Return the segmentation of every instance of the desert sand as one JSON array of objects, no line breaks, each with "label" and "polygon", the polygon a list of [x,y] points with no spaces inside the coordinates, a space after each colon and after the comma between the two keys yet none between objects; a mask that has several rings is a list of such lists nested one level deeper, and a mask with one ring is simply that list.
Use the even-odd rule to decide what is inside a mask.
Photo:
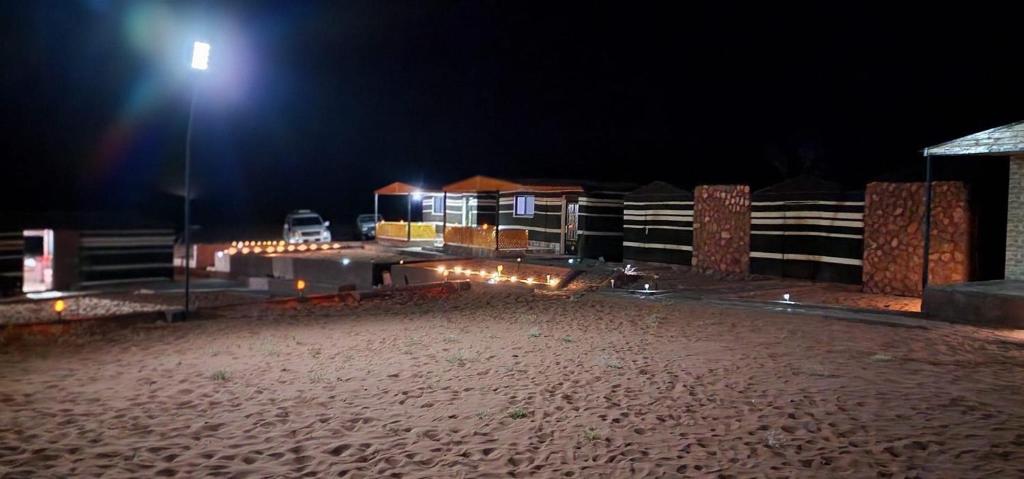
[{"label": "desert sand", "polygon": [[252,305],[214,310],[203,321],[130,327],[112,334],[0,346],[0,477],[670,477],[1021,477],[1024,470],[1024,338],[963,326],[908,328],[710,306],[699,303],[592,294],[543,298],[523,288],[475,286],[474,290],[444,298],[424,297],[343,305]]}]

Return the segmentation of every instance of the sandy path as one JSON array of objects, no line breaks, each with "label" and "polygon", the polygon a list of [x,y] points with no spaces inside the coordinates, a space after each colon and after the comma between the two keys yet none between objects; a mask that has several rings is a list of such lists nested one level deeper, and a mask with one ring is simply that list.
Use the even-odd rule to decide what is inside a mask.
[{"label": "sandy path", "polygon": [[536,298],[516,288],[484,288],[447,299],[365,304],[358,306],[242,307],[219,312],[223,319],[129,329],[112,337],[65,341],[61,344],[0,346],[0,477],[54,476],[405,477],[642,477],[718,476],[887,477],[1010,477],[1024,475],[1024,344],[971,328],[910,329],[712,308],[703,305],[587,295],[577,300]]}]

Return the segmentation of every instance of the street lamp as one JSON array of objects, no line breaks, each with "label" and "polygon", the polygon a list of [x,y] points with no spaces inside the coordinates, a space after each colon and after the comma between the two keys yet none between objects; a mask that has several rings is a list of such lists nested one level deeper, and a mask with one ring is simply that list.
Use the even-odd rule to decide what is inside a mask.
[{"label": "street lamp", "polygon": [[[190,217],[190,171],[192,126],[199,81],[194,81],[190,105],[185,148],[185,166],[184,177],[185,187],[184,210],[184,243],[185,247],[184,262],[185,282],[184,289],[185,295],[184,320],[188,317],[190,310],[190,274],[191,264]],[[208,69],[209,58],[211,46],[208,42],[194,41],[191,65],[192,70],[204,71]]]}]

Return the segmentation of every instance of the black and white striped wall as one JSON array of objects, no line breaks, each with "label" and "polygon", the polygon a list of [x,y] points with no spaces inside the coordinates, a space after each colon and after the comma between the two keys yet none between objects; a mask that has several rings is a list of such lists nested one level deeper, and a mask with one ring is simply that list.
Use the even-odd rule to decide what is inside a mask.
[{"label": "black and white striped wall", "polygon": [[860,283],[862,269],[864,196],[863,192],[847,192],[823,188],[819,191],[809,191],[798,188],[774,188],[757,192],[752,195],[750,268],[752,273],[844,283]]},{"label": "black and white striped wall", "polygon": [[623,256],[623,208],[625,192],[613,191],[587,191],[579,195],[579,222],[578,255],[587,258],[603,258],[609,261],[620,261]]},{"label": "black and white striped wall", "polygon": [[439,209],[443,208],[444,196],[443,194],[425,194],[422,199],[422,222],[434,224],[436,232],[441,234],[444,222],[444,217],[443,213],[435,214],[434,211],[435,203]]},{"label": "black and white striped wall", "polygon": [[[494,193],[448,193],[446,208],[447,226],[481,226],[485,224],[494,225],[496,199]],[[438,196],[438,201],[442,198]]]},{"label": "black and white striped wall", "polygon": [[693,246],[693,193],[663,182],[654,182],[628,194],[624,197],[623,226],[623,252],[624,260],[691,265]]},{"label": "black and white striped wall", "polygon": [[79,255],[79,286],[93,286],[116,282],[173,279],[173,251],[175,240],[175,231],[167,229],[134,229],[130,230],[84,230],[80,232]]},{"label": "black and white striped wall", "polygon": [[0,295],[20,292],[22,283],[24,254],[24,240],[22,231],[15,232],[6,232],[0,233]]},{"label": "black and white striped wall", "polygon": [[[501,192],[500,203],[499,230],[506,230],[519,229],[528,231],[529,245],[531,249],[545,249],[560,252],[562,240],[564,204],[567,197],[565,192]],[[514,215],[514,197],[523,195],[532,196],[534,200],[534,210],[532,215]]]}]

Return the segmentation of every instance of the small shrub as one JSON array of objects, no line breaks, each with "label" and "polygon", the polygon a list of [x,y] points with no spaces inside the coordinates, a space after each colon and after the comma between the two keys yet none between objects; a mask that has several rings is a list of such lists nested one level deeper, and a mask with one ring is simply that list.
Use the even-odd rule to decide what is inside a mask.
[{"label": "small shrub", "polygon": [[327,377],[324,371],[320,370],[313,370],[308,373],[308,378],[310,382],[315,383],[319,383],[326,382]]},{"label": "small shrub", "polygon": [[218,370],[213,372],[210,376],[213,380],[222,382],[228,380],[230,376],[229,372],[224,370]]},{"label": "small shrub", "polygon": [[466,362],[465,356],[461,350],[457,352],[452,354],[446,357],[446,361],[450,364],[460,367],[465,366]]},{"label": "small shrub", "polygon": [[620,360],[606,356],[602,356],[598,362],[609,368],[614,369],[622,369],[624,365]]},{"label": "small shrub", "polygon": [[590,427],[583,432],[583,437],[586,441],[592,442],[600,439],[600,435],[594,428]]},{"label": "small shrub", "polygon": [[527,414],[526,410],[521,407],[515,407],[508,410],[506,414],[509,418],[517,420],[524,418],[528,415]]},{"label": "small shrub", "polygon": [[527,336],[531,338],[536,338],[541,336],[541,332],[537,328],[533,328],[527,332]]},{"label": "small shrub", "polygon": [[565,336],[560,339],[565,343],[572,343],[574,340],[572,336],[568,335]]}]

